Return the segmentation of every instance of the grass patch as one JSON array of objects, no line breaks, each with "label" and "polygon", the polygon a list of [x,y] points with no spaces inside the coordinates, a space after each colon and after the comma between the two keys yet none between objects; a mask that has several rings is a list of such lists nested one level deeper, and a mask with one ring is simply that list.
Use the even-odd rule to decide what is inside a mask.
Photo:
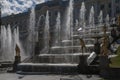
[{"label": "grass patch", "polygon": [[118,56],[117,56],[113,58],[111,58],[112,65],[111,63],[110,66],[110,67],[119,68],[120,68],[120,46],[119,46],[116,53]]}]

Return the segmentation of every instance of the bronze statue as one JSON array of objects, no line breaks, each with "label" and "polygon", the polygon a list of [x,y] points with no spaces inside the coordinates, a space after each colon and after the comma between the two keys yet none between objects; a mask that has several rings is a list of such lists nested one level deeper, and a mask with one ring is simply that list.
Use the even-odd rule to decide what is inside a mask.
[{"label": "bronze statue", "polygon": [[16,43],[15,52],[16,50],[16,56],[20,56],[20,49]]},{"label": "bronze statue", "polygon": [[118,16],[117,23],[119,27],[120,25],[120,16]]},{"label": "bronze statue", "polygon": [[82,53],[83,55],[83,53],[86,49],[86,46],[84,41],[81,37],[80,40],[79,38],[80,42]]},{"label": "bronze statue", "polygon": [[16,43],[15,52],[16,50],[15,60],[13,66],[13,71],[17,71],[17,65],[21,62],[20,49],[18,45]]},{"label": "bronze statue", "polygon": [[108,55],[109,51],[108,49],[107,38],[104,37],[102,41],[101,50],[101,55],[106,56]]},{"label": "bronze statue", "polygon": [[109,42],[109,35],[108,37],[106,33],[107,29],[105,25],[103,28],[103,30],[104,34],[102,38],[101,53],[101,55],[106,56],[107,56],[109,52],[108,48]]}]

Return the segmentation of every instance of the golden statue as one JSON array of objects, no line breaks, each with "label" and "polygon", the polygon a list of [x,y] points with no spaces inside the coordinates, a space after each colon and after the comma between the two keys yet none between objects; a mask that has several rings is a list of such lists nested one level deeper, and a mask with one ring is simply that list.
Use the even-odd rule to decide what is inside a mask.
[{"label": "golden statue", "polygon": [[81,37],[80,40],[79,38],[80,42],[82,53],[83,55],[83,53],[86,49],[86,46],[84,41]]},{"label": "golden statue", "polygon": [[107,56],[109,52],[108,47],[108,43],[107,38],[104,37],[102,40],[101,50],[101,54],[104,56]]},{"label": "golden statue", "polygon": [[105,56],[108,55],[109,51],[108,49],[109,41],[109,37],[106,33],[107,29],[105,25],[103,28],[103,30],[104,34],[102,38],[101,53],[101,54]]},{"label": "golden statue", "polygon": [[120,16],[118,16],[117,23],[120,27]]},{"label": "golden statue", "polygon": [[20,49],[16,43],[15,52],[16,50],[16,56],[20,56]]}]

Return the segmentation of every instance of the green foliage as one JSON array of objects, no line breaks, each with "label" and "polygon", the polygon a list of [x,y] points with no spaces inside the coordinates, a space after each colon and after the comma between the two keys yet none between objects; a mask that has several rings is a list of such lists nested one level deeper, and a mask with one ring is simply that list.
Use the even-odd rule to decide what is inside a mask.
[{"label": "green foliage", "polygon": [[119,56],[120,54],[120,46],[119,46],[116,52]]},{"label": "green foliage", "polygon": [[117,55],[119,55],[111,59],[112,63],[111,65],[110,63],[110,67],[113,67],[120,68],[120,46],[119,46],[116,52]]}]

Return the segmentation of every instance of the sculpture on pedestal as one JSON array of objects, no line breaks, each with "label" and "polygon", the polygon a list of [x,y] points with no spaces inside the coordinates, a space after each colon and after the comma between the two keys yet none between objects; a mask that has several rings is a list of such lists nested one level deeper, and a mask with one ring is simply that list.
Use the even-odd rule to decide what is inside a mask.
[{"label": "sculpture on pedestal", "polygon": [[118,16],[117,23],[120,28],[120,16]]},{"label": "sculpture on pedestal", "polygon": [[79,39],[80,41],[81,48],[82,52],[82,56],[83,54],[86,50],[86,48],[84,40],[82,38]]},{"label": "sculpture on pedestal", "polygon": [[103,28],[104,35],[103,33],[102,41],[101,50],[101,55],[106,56],[107,56],[109,52],[108,48],[109,44],[109,38],[106,33],[107,29],[105,25]]},{"label": "sculpture on pedestal", "polygon": [[82,51],[82,56],[79,56],[80,61],[78,67],[79,70],[77,70],[81,73],[87,72],[86,71],[86,67],[87,65],[86,60],[86,56],[83,55],[83,54],[86,50],[86,48],[84,40],[82,38],[78,39],[80,40],[81,50],[82,50],[81,53]]},{"label": "sculpture on pedestal", "polygon": [[16,43],[15,52],[16,50],[16,56],[20,57],[20,49]]},{"label": "sculpture on pedestal", "polygon": [[15,59],[13,66],[13,71],[16,71],[17,69],[17,65],[21,62],[20,49],[18,45],[16,43],[15,52],[16,52]]},{"label": "sculpture on pedestal", "polygon": [[109,49],[108,50],[109,42],[109,38],[106,33],[107,29],[105,25],[103,28],[104,35],[103,33],[101,48],[100,57],[99,56],[100,64],[100,73],[101,77],[105,77],[103,78],[107,77],[105,78],[109,77],[109,61],[108,57]]}]

